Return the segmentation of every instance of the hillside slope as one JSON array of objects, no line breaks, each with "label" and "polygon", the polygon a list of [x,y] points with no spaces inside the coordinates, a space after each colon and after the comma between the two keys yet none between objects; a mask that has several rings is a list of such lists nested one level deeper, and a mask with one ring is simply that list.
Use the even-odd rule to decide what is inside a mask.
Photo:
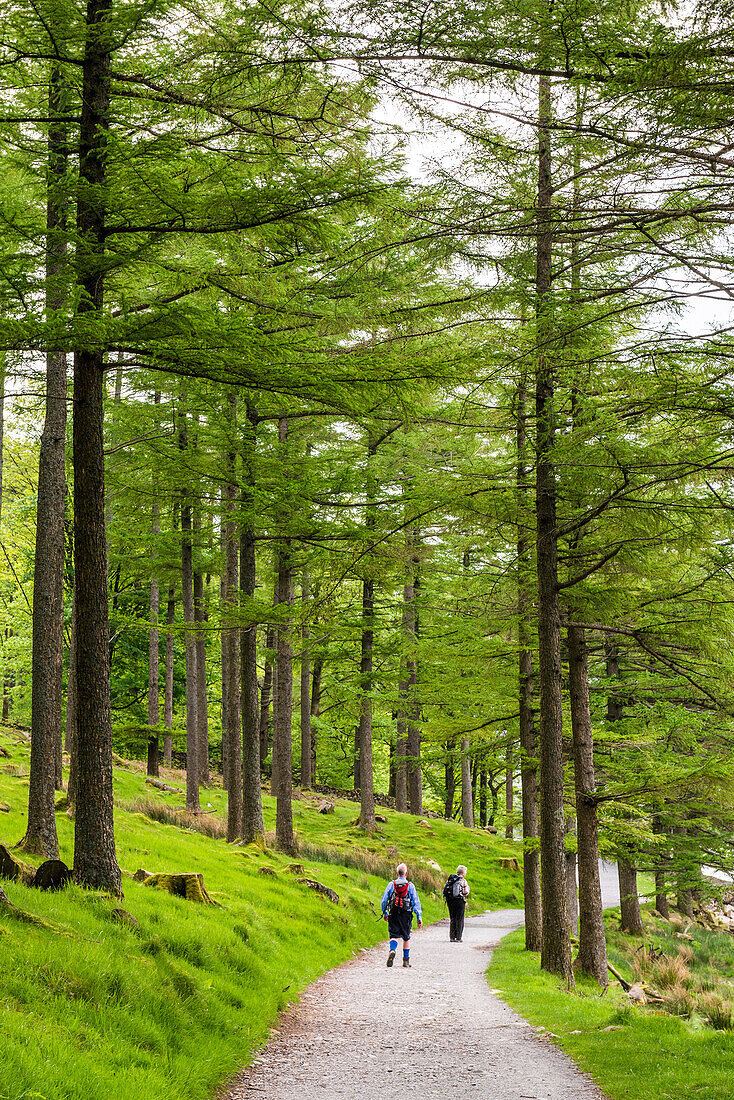
[{"label": "hillside slope", "polygon": [[[423,825],[414,817],[386,810],[377,834],[371,839],[355,827],[356,805],[337,801],[334,814],[318,814],[319,796],[303,795],[293,807],[301,854],[298,865],[270,849],[227,845],[224,840],[150,818],[178,814],[179,820],[216,833],[222,830],[223,791],[218,786],[202,792],[202,805],[210,804],[211,815],[187,820],[182,794],[158,792],[146,785],[143,767],[135,762],[115,768],[116,835],[125,893],[124,902],[71,886],[59,894],[43,893],[11,881],[2,883],[12,903],[52,925],[51,929],[25,923],[0,906],[0,948],[4,962],[0,982],[0,1100],[148,1100],[156,1094],[172,1100],[203,1098],[252,1057],[278,1013],[315,976],[384,937],[384,923],[375,919],[385,879],[399,857],[414,868],[428,922],[443,916],[439,889],[446,872],[462,861],[469,866],[474,909],[520,904],[522,875],[499,864],[502,857],[517,855],[517,846],[483,832],[433,818]],[[0,742],[9,754],[0,768],[0,842],[12,845],[23,835],[27,808],[28,743],[4,730]],[[150,871],[201,872],[215,906],[198,905],[132,881],[131,875],[141,866]],[[57,816],[62,860],[72,862],[73,823],[62,809]],[[335,890],[341,900],[333,905],[297,879],[312,878]],[[114,911],[122,905],[138,924],[117,923]],[[265,797],[266,826],[273,827],[273,803]],[[181,773],[166,772],[169,785],[183,786]],[[430,870],[428,859],[440,864],[441,872]]]}]

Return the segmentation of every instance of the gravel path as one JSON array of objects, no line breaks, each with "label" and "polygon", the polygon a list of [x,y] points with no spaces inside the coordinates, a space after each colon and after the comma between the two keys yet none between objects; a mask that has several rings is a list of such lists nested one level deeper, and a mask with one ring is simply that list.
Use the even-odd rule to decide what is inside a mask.
[{"label": "gravel path", "polygon": [[392,1095],[403,1100],[433,1100],[436,1096],[464,1100],[605,1100],[597,1087],[548,1041],[542,1041],[532,1027],[489,991],[484,975],[492,948],[505,933],[523,924],[522,910],[504,910],[466,919],[463,943],[449,943],[447,921],[413,934],[411,969],[402,969],[399,950],[395,968],[386,969],[386,947],[372,948],[308,986],[299,1003],[287,1011],[262,1054],[232,1085],[227,1100],[330,1100],[339,1097],[366,1100]]}]

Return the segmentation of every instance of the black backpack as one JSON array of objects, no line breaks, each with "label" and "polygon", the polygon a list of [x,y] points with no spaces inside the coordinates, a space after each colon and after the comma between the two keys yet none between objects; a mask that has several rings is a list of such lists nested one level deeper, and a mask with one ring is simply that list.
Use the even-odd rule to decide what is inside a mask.
[{"label": "black backpack", "polygon": [[459,874],[453,873],[448,878],[443,888],[443,896],[447,902],[457,896],[459,895],[455,890],[455,885],[459,882],[460,878]]},{"label": "black backpack", "polygon": [[399,913],[412,913],[413,909],[411,900],[409,896],[409,883],[403,883],[393,882],[393,894],[390,900],[389,911],[389,916],[394,916]]}]

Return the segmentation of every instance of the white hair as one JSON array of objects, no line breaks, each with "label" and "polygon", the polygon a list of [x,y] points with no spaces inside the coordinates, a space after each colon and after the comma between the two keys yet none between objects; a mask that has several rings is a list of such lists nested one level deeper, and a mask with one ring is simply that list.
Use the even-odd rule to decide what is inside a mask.
[{"label": "white hair", "polygon": [[396,869],[398,877],[407,877],[407,865],[404,863],[400,863]]},{"label": "white hair", "polygon": [[459,865],[457,868],[457,872],[456,873],[460,875],[466,875],[467,871],[467,867],[463,865]]}]

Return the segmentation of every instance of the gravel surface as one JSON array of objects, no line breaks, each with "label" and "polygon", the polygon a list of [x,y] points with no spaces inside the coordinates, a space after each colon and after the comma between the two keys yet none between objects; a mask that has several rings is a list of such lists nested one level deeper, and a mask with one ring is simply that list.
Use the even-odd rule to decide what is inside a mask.
[{"label": "gravel surface", "polygon": [[550,1041],[541,1039],[535,1029],[490,992],[484,975],[492,948],[505,933],[523,924],[522,910],[503,910],[467,919],[462,943],[449,943],[447,921],[413,933],[410,970],[402,968],[399,949],[395,967],[386,969],[387,946],[371,949],[322,977],[305,990],[300,1001],[284,1014],[264,1051],[230,1087],[227,1100],[261,1097],[270,1100],[329,1100],[337,1097],[370,1100],[393,1095],[400,1100],[433,1100],[434,1096],[461,1100],[605,1100],[600,1092]]}]

